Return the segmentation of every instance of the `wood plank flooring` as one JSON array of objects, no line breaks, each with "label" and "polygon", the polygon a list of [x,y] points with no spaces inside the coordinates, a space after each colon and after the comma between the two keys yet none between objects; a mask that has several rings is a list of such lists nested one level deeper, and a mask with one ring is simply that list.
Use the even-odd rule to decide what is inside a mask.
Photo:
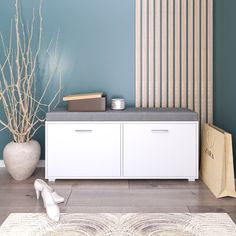
[{"label": "wood plank flooring", "polygon": [[[135,212],[156,213],[178,213],[191,212],[195,213],[208,212],[225,212],[229,214],[236,223],[236,199],[230,198],[216,199],[201,181],[191,182],[184,180],[58,180],[54,183],[49,183],[66,199],[65,203],[61,204],[61,212],[70,213],[131,213]],[[23,212],[21,213],[32,212],[44,212],[42,198],[37,202],[33,186],[33,183],[36,178],[40,178],[44,179],[44,168],[38,168],[32,177],[25,181],[19,182],[12,179],[4,168],[0,168],[0,225],[10,213]]]}]

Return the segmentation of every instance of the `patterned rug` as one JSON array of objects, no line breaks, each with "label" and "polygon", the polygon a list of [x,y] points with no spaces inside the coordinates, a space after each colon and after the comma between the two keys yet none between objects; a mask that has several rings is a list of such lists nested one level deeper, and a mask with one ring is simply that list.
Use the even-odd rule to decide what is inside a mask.
[{"label": "patterned rug", "polygon": [[156,214],[150,213],[110,214],[105,213],[97,214],[61,214],[61,218],[59,223],[55,223],[49,220],[48,219],[45,214],[38,214],[12,213],[4,222],[0,229],[0,235],[3,236],[81,236],[236,236],[236,226],[228,215],[223,213],[185,214],[178,213],[176,214]]}]

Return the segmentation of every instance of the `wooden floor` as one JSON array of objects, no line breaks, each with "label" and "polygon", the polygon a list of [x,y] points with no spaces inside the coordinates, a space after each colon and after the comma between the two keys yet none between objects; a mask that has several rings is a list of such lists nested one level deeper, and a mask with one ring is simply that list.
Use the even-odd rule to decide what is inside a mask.
[{"label": "wooden floor", "polygon": [[[61,212],[86,213],[131,213],[135,212],[156,213],[180,213],[191,212],[195,213],[199,212],[225,212],[229,214],[236,223],[236,199],[229,198],[217,199],[213,196],[201,181],[193,182],[189,182],[184,180],[180,181],[160,180],[78,180],[63,180],[54,182],[53,187],[66,199],[65,203],[61,204]],[[28,212],[44,212],[42,200],[37,201],[33,187],[34,178],[44,178],[44,168],[37,169],[34,175],[26,181],[20,182],[14,181],[8,174],[4,168],[0,168],[0,225],[10,213],[17,212],[25,213]]]}]

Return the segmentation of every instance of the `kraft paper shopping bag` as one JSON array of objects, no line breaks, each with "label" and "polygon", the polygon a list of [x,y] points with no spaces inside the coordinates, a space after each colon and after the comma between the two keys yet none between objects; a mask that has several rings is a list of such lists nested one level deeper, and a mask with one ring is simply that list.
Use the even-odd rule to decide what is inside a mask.
[{"label": "kraft paper shopping bag", "polygon": [[214,126],[209,124],[205,124],[203,128],[202,137],[201,165],[201,175],[202,179],[212,192],[217,198],[225,197],[227,196],[236,197],[235,187],[234,172],[233,160],[232,141],[232,137],[230,133],[225,132],[225,131]]}]

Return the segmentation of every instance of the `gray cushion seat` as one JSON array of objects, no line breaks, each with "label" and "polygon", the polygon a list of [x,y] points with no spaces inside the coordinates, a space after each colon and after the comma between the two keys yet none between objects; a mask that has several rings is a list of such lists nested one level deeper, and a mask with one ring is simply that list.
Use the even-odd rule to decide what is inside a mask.
[{"label": "gray cushion seat", "polygon": [[198,114],[188,109],[180,108],[128,108],[122,111],[117,111],[108,109],[104,112],[68,112],[65,108],[61,108],[56,110],[52,112],[47,113],[46,117],[46,121],[198,121]]}]

